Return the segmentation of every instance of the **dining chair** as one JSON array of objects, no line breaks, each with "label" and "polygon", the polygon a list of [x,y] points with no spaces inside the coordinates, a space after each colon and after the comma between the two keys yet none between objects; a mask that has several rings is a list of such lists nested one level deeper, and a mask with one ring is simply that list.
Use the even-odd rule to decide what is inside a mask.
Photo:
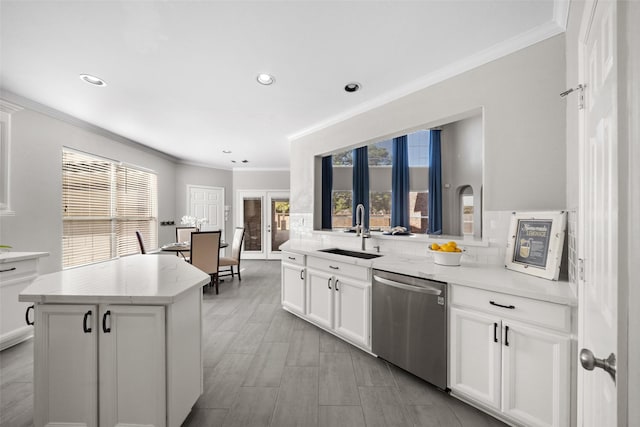
[{"label": "dining chair", "polygon": [[211,279],[210,286],[215,285],[216,294],[219,294],[218,266],[219,268],[219,255],[221,231],[196,232],[191,232],[191,264],[210,275]]},{"label": "dining chair", "polygon": [[227,272],[217,275],[220,277],[226,276],[230,276],[234,277],[234,271],[233,266],[236,266],[239,280],[241,280],[240,271],[240,267],[241,249],[245,233],[245,229],[242,227],[236,227],[234,233],[233,239],[231,247],[231,257],[221,257],[219,260],[219,267],[228,267],[229,270],[223,270]]},{"label": "dining chair", "polygon": [[141,234],[138,230],[135,231],[138,242],[141,254],[145,254],[147,253],[145,249],[143,238]]},{"label": "dining chair", "polygon": [[[197,232],[200,230],[196,227],[176,227],[176,242],[179,243],[190,242],[192,232]],[[185,254],[184,252],[177,252],[176,255],[177,256],[183,255],[182,256],[185,260],[189,261],[190,257],[190,253]]]}]

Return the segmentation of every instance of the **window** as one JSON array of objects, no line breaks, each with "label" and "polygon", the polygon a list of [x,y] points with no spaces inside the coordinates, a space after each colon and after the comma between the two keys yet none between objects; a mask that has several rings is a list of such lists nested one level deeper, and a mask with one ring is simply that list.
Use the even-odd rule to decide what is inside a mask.
[{"label": "window", "polygon": [[411,191],[409,195],[409,199],[410,207],[409,211],[410,233],[426,233],[428,228],[428,191],[418,191],[420,192]]},{"label": "window", "polygon": [[372,191],[370,193],[370,230],[376,230],[380,229],[384,231],[389,231],[391,227],[391,191],[382,192]]},{"label": "window", "polygon": [[352,226],[352,191],[333,191],[332,196],[332,228],[348,228]]},{"label": "window", "polygon": [[155,174],[110,160],[66,149],[63,151],[62,170],[62,193],[63,227],[62,245],[63,253],[63,268],[77,266],[110,259],[139,252],[135,231],[140,231],[147,247],[157,247],[157,178]]}]

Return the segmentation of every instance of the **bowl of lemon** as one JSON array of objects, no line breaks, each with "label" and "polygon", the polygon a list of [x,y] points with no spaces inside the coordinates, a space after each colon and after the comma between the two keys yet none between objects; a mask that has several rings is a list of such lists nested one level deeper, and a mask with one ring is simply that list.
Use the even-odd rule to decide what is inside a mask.
[{"label": "bowl of lemon", "polygon": [[457,246],[456,242],[451,241],[443,244],[432,243],[429,248],[434,257],[434,263],[439,265],[450,266],[460,266],[460,260],[464,251],[463,249]]}]

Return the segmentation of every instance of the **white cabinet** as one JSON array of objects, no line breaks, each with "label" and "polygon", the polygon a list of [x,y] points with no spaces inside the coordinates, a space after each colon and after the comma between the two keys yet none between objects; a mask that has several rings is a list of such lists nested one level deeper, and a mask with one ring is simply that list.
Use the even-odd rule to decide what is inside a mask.
[{"label": "white cabinet", "polygon": [[[18,301],[18,294],[38,276],[38,258],[49,255],[41,252],[36,253],[12,252],[0,254],[0,351],[12,346],[29,338],[33,335],[33,328],[25,323],[25,312],[30,304]],[[28,313],[28,321],[32,322],[32,313]]]},{"label": "white cabinet", "polygon": [[201,292],[199,286],[172,305],[117,305],[35,304],[35,319],[35,426],[66,425],[111,427],[120,425],[137,426],[180,426],[202,391],[201,326],[200,316]]},{"label": "white cabinet", "polygon": [[[450,386],[454,394],[494,410],[510,419],[528,426],[566,426],[570,424],[569,410],[570,382],[570,323],[565,315],[566,306],[458,286],[452,286],[450,317]],[[547,327],[537,326],[543,324]]]},{"label": "white cabinet", "polygon": [[306,302],[307,318],[313,322],[360,346],[370,349],[370,326],[371,322],[370,311],[371,300],[370,295],[371,283],[361,279],[368,276],[370,269],[347,264],[309,257],[308,260],[306,290],[307,298]]},{"label": "white cabinet", "polygon": [[304,256],[302,255],[288,253],[284,252],[283,254],[281,268],[281,282],[282,286],[281,293],[281,302],[283,306],[296,313],[301,315],[305,315],[305,277]]}]

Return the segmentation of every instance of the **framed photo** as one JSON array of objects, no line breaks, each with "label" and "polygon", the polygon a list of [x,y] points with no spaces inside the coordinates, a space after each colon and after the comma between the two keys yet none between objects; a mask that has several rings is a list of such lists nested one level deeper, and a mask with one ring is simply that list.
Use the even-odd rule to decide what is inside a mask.
[{"label": "framed photo", "polygon": [[516,271],[552,280],[558,280],[566,226],[566,211],[554,211],[552,212],[513,212],[508,238],[505,263],[506,268]]}]

